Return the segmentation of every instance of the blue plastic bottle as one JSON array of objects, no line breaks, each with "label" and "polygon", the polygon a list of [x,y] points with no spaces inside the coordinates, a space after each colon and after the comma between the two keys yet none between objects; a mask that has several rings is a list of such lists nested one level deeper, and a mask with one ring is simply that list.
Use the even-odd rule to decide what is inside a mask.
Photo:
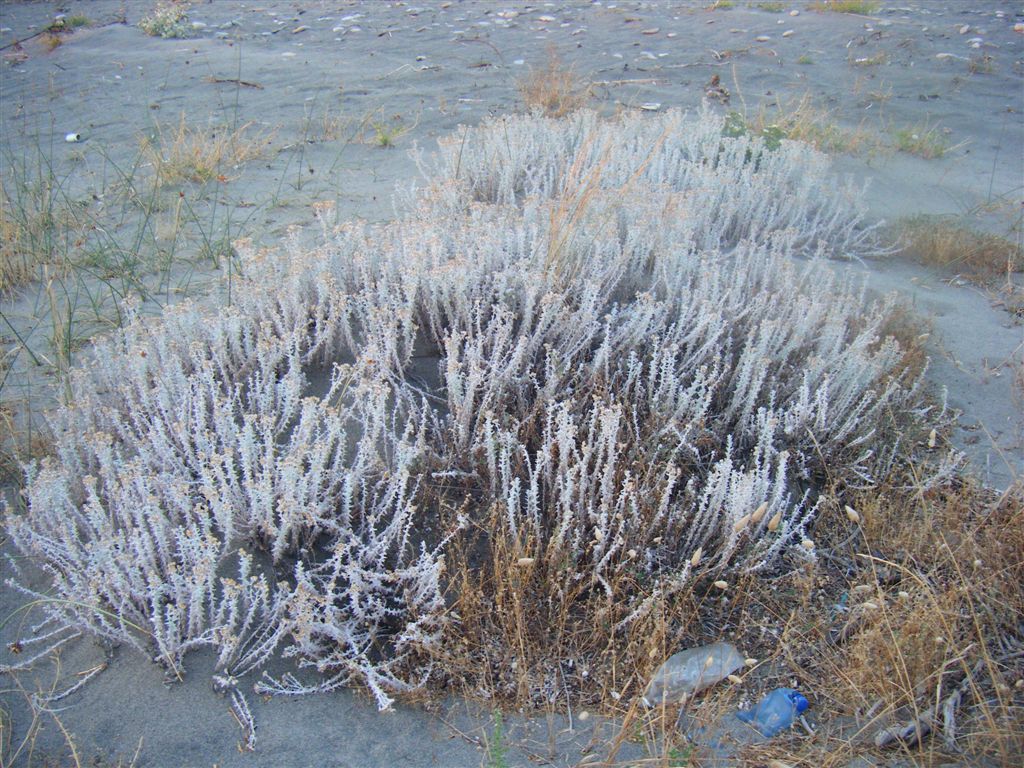
[{"label": "blue plastic bottle", "polygon": [[791,727],[796,720],[809,706],[809,702],[803,695],[792,689],[786,688],[779,688],[766,695],[753,710],[737,712],[737,716],[741,721],[749,724],[760,732],[764,736],[770,738],[782,731]]}]

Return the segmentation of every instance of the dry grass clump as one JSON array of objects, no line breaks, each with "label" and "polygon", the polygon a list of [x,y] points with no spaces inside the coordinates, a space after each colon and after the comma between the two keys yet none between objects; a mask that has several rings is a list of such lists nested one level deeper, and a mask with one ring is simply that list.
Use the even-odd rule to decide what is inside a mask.
[{"label": "dry grass clump", "polygon": [[5,174],[4,183],[0,188],[0,294],[7,293],[37,277],[39,267],[44,264],[61,268],[65,262],[69,244],[78,238],[82,225],[75,208],[66,198],[59,182],[52,175],[35,178],[18,177],[12,172]]},{"label": "dry grass clump", "polygon": [[[1024,486],[1019,483],[999,497],[969,484],[922,493],[860,496],[862,542],[852,542],[852,555],[857,558],[857,584],[851,586],[848,621],[855,626],[842,630],[849,638],[835,662],[836,699],[848,701],[851,711],[873,725],[928,723],[940,735],[929,742],[925,751],[940,754],[963,750],[977,759],[983,756],[1008,764],[1024,750],[1024,641],[1019,617],[1024,616]],[[916,736],[902,738],[909,748],[918,740]],[[876,733],[876,744],[884,739]]]},{"label": "dry grass clump", "polygon": [[979,230],[963,222],[956,217],[921,215],[906,220],[899,226],[899,238],[903,244],[902,253],[920,263],[961,274],[969,278],[987,281],[1019,272],[1024,268],[1024,253],[1020,242],[1014,242],[1004,237]]},{"label": "dry grass clump", "polygon": [[[855,491],[840,484],[829,488],[813,534],[820,556],[815,563],[775,579],[748,580],[736,585],[727,605],[702,605],[699,618],[759,661],[740,683],[715,688],[689,707],[697,724],[712,725],[734,712],[738,694],[755,701],[762,692],[781,685],[798,687],[811,701],[812,734],[797,728],[764,743],[736,747],[736,764],[766,764],[845,766],[854,758],[879,762],[895,759],[922,766],[963,761],[972,765],[1013,765],[1024,747],[1024,631],[1019,623],[1024,611],[1024,485],[998,495],[967,480],[923,489],[910,465],[881,485]],[[696,758],[714,755],[700,738],[691,748]]]},{"label": "dry grass clump", "polygon": [[538,67],[531,67],[528,73],[517,82],[517,88],[525,104],[530,111],[537,111],[549,117],[562,117],[583,107],[591,95],[591,85],[577,74],[573,66],[566,66],[555,50],[551,49],[545,64]]},{"label": "dry grass clump", "polygon": [[908,306],[901,304],[894,305],[879,330],[879,338],[882,340],[891,338],[895,340],[902,352],[901,360],[892,375],[916,377],[923,374],[928,364],[926,342],[931,334],[931,326],[928,321],[918,315]]},{"label": "dry grass clump", "polygon": [[54,32],[46,32],[39,36],[40,45],[49,52],[51,52],[63,44],[63,39],[61,35]]},{"label": "dry grass clump", "polygon": [[35,265],[21,245],[25,238],[23,226],[16,217],[11,207],[6,188],[0,186],[0,293],[7,293],[11,288],[25,283],[33,277]]},{"label": "dry grass clump", "polygon": [[206,183],[214,180],[227,181],[229,177],[240,165],[261,155],[271,141],[272,135],[264,131],[252,131],[252,122],[239,127],[211,126],[200,128],[190,127],[183,112],[176,127],[170,128],[156,123],[152,135],[141,139],[142,154],[154,167],[155,180],[158,186],[179,184],[183,182]]},{"label": "dry grass clump", "polygon": [[995,70],[993,56],[986,54],[980,55],[976,54],[971,56],[967,64],[967,69],[970,74],[992,74]]}]

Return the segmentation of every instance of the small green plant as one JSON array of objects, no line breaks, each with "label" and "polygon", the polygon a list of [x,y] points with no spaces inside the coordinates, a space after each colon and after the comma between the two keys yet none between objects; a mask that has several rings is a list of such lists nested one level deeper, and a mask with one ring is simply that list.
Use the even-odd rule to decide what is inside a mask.
[{"label": "small green plant", "polygon": [[779,125],[772,124],[761,128],[761,136],[764,141],[766,147],[770,150],[778,149],[781,145],[781,140],[788,137],[786,133]]},{"label": "small green plant", "polygon": [[172,1],[168,2],[161,0],[149,15],[140,20],[139,27],[149,36],[165,38],[187,38],[192,36],[193,30],[189,23],[186,3]]},{"label": "small green plant", "polygon": [[688,745],[684,747],[675,746],[670,749],[668,753],[668,763],[671,768],[685,768],[689,765],[694,749],[693,745]]},{"label": "small green plant", "polygon": [[63,20],[65,28],[75,29],[92,26],[92,22],[90,18],[82,14],[78,14],[66,17]]},{"label": "small green plant", "polygon": [[495,710],[493,714],[494,724],[491,737],[487,749],[487,764],[488,768],[508,768],[507,755],[508,748],[505,742],[505,737],[503,725],[503,716],[501,710]]},{"label": "small green plant", "polygon": [[397,140],[411,129],[396,121],[390,124],[383,122],[374,122],[371,126],[374,132],[374,136],[373,143],[380,148],[392,148]]},{"label": "small green plant", "polygon": [[814,64],[814,60],[807,54],[802,54],[797,58],[796,63],[800,65],[810,65]]},{"label": "small green plant", "polygon": [[781,13],[785,8],[785,3],[779,2],[766,1],[756,3],[756,7],[762,10],[773,13]]},{"label": "small green plant", "polygon": [[709,6],[708,10],[712,10],[729,9],[734,7],[734,3],[733,0],[716,0]]},{"label": "small green plant", "polygon": [[962,142],[956,145],[951,145],[945,132],[937,126],[931,125],[926,121],[920,124],[896,129],[893,133],[896,148],[900,151],[927,159],[941,158],[958,147],[962,146],[967,142]]},{"label": "small green plant", "polygon": [[727,114],[722,131],[723,136],[731,138],[737,138],[748,134],[762,139],[766,148],[772,152],[781,146],[781,141],[789,136],[783,128],[776,124],[761,125],[756,127],[747,121],[741,113],[734,111]]},{"label": "small green plant", "polygon": [[731,111],[726,116],[722,131],[723,136],[731,138],[738,138],[747,134],[749,130],[748,123],[741,113],[736,111]]},{"label": "small green plant", "polygon": [[864,15],[875,13],[879,7],[877,0],[816,0],[808,5],[809,10],[817,11],[821,12],[826,11]]}]

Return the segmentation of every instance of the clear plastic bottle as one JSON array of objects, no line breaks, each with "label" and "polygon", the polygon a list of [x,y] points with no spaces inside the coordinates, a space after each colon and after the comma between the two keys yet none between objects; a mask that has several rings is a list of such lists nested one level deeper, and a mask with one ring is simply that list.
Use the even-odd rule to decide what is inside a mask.
[{"label": "clear plastic bottle", "polygon": [[771,738],[780,732],[789,728],[809,706],[808,700],[801,693],[789,688],[779,688],[766,695],[753,710],[737,712],[737,718],[753,727],[766,737]]},{"label": "clear plastic bottle", "polygon": [[643,701],[649,708],[664,703],[678,703],[685,694],[692,694],[714,685],[742,666],[745,659],[732,644],[721,642],[679,652],[667,659],[655,673],[646,689]]}]

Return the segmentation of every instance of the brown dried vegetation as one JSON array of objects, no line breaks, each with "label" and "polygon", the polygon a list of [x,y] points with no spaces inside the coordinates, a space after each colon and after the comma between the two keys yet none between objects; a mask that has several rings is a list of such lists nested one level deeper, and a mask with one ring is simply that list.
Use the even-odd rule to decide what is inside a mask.
[{"label": "brown dried vegetation", "polygon": [[550,48],[545,64],[538,67],[531,67],[528,73],[517,84],[519,92],[527,108],[532,111],[538,111],[549,117],[561,117],[581,108],[587,103],[591,93],[591,85],[577,74],[573,66],[566,66],[555,50]]}]

